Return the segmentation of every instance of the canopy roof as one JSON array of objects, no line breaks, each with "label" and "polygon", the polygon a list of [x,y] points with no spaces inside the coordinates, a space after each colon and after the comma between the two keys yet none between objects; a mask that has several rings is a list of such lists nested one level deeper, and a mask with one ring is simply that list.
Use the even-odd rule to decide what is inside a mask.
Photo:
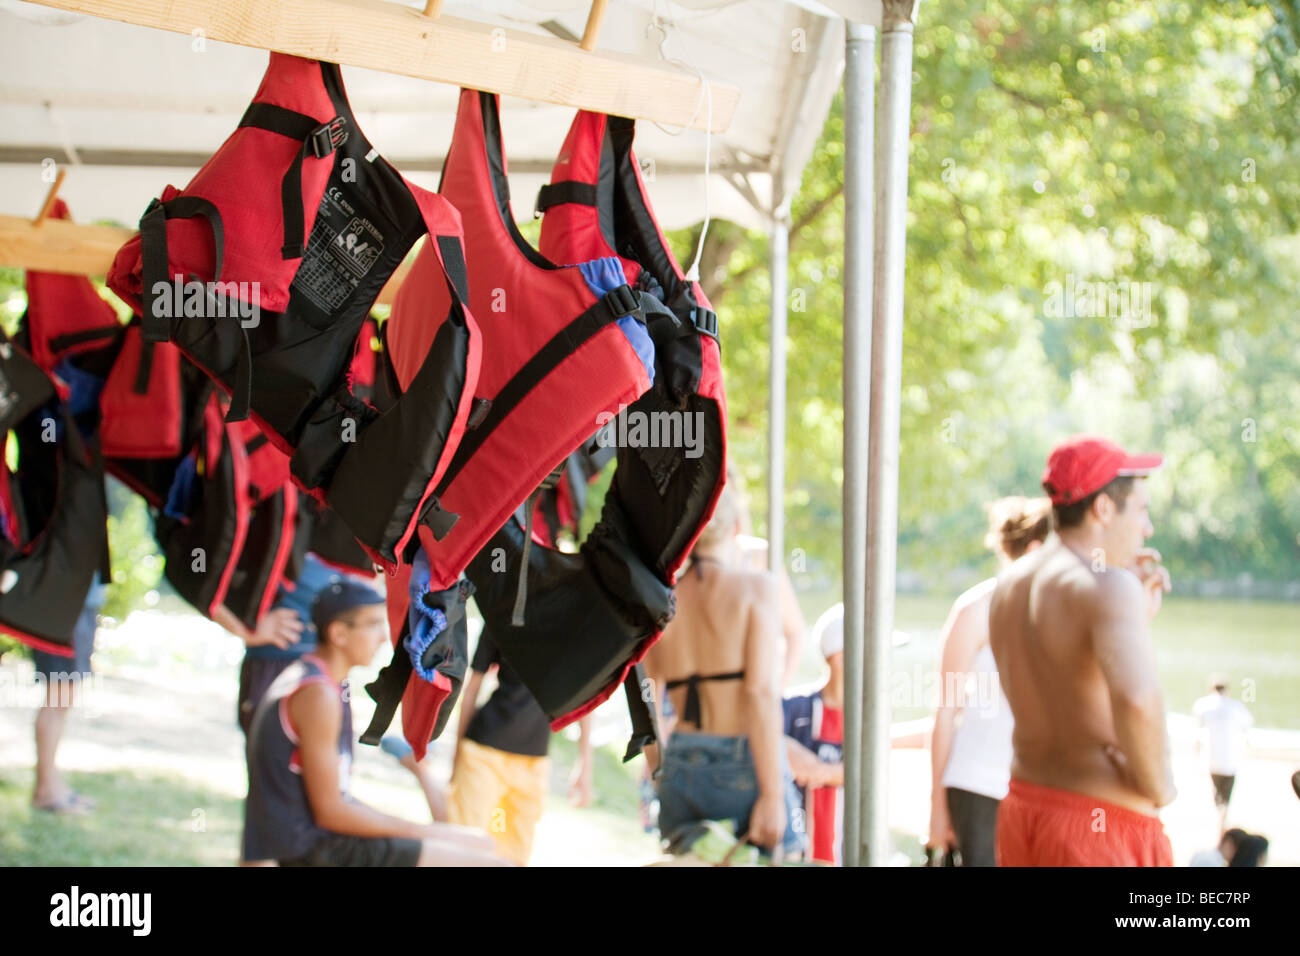
[{"label": "canopy roof", "polygon": [[[0,122],[5,130],[0,163],[5,188],[0,213],[34,216],[48,187],[38,170],[45,157],[70,170],[61,192],[80,222],[107,219],[133,226],[148,202],[168,181],[181,187],[237,124],[266,67],[266,52],[42,7],[17,0],[0,0]],[[829,6],[812,2],[693,0],[669,4],[640,0],[619,0],[611,5],[599,37],[599,50],[659,58],[661,33],[651,26],[656,5],[668,24],[662,54],[742,91],[730,129],[712,137],[708,203],[713,216],[762,227],[776,197],[792,195],[822,126],[843,67],[843,15],[865,23],[880,23],[878,0],[842,0]],[[451,133],[458,90],[449,85],[346,66],[343,74],[355,113],[375,147],[415,182],[433,189]],[[705,217],[705,133],[693,130],[672,135],[645,121],[639,124],[637,146],[662,226],[677,229]],[[539,186],[545,182],[573,113],[566,107],[503,97],[502,120],[517,218],[527,217]],[[579,0],[488,0],[482,3],[447,3],[444,13],[538,34],[581,36],[589,5]]]}]

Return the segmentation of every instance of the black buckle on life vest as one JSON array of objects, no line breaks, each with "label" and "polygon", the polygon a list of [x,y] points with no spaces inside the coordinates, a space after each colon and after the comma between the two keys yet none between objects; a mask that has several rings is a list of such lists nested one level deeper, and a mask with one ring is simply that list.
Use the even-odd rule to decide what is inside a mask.
[{"label": "black buckle on life vest", "polygon": [[431,496],[422,511],[420,517],[421,522],[430,528],[435,540],[440,541],[449,533],[459,519],[459,514],[450,512],[443,508],[437,496]]},{"label": "black buckle on life vest", "polygon": [[691,319],[696,329],[701,333],[717,339],[718,335],[718,321],[716,313],[712,310],[697,306],[691,309]]},{"label": "black buckle on life vest", "polygon": [[604,299],[610,310],[616,319],[620,318],[638,311],[640,307],[640,302],[633,290],[627,285],[623,284],[605,294]]},{"label": "black buckle on life vest", "polygon": [[312,130],[307,139],[310,145],[313,155],[317,158],[322,158],[330,154],[333,150],[347,141],[349,134],[346,128],[346,120],[339,115],[335,118]]}]

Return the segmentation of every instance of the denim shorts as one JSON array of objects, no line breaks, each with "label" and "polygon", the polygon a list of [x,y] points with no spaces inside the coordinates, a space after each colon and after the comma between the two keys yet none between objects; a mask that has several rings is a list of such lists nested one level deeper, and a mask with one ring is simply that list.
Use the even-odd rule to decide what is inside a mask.
[{"label": "denim shorts", "polygon": [[[705,821],[733,821],[738,835],[747,830],[752,809],[758,797],[757,781],[748,738],[681,732],[672,734],[667,745],[659,788],[659,826],[662,837],[670,842],[681,829]],[[781,754],[782,782],[785,797],[787,826],[783,840],[783,850],[788,855],[800,853],[804,846],[803,828],[795,824],[802,805],[782,748]]]}]

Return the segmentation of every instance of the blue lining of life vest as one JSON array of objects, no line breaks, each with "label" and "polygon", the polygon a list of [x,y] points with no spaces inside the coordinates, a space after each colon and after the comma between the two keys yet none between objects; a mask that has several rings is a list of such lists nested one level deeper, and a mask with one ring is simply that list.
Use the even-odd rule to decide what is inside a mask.
[{"label": "blue lining of life vest", "polygon": [[[614,257],[602,257],[578,264],[579,269],[591,292],[598,298],[627,283],[620,260]],[[618,319],[616,323],[634,349],[652,382],[655,376],[655,354],[654,345],[644,324],[633,315],[629,314]]]},{"label": "blue lining of life vest", "polygon": [[423,655],[447,627],[447,620],[442,609],[428,607],[424,602],[424,596],[430,592],[430,582],[431,574],[428,559],[424,549],[420,548],[413,562],[408,588],[410,599],[408,614],[409,633],[404,643],[415,672],[424,681],[433,683],[438,670],[425,668],[423,664]]},{"label": "blue lining of life vest", "polygon": [[194,506],[198,482],[196,457],[192,453],[182,460],[174,475],[163,511],[166,516],[183,522],[188,520]]}]

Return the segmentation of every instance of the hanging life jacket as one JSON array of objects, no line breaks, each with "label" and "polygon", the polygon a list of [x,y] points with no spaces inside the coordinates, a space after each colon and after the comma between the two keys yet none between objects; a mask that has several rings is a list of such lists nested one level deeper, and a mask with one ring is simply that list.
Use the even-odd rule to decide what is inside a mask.
[{"label": "hanging life jacket", "polygon": [[[108,581],[107,512],[102,465],[93,443],[84,441],[59,388],[32,358],[0,331],[0,630],[37,649],[72,657],[74,628],[98,568]],[[10,438],[17,443],[17,472],[9,471]]]},{"label": "hanging life jacket", "polygon": [[[598,524],[575,555],[529,545],[519,523],[510,521],[466,570],[477,588],[476,602],[506,658],[542,704],[556,729],[591,711],[624,684],[634,729],[625,760],[655,738],[653,714],[647,709],[640,662],[672,614],[671,591],[677,571],[710,518],[725,480],[725,410],[715,316],[697,283],[686,281],[653,215],[632,147],[633,121],[581,111],[574,120],[548,186],[543,188],[536,207],[542,212],[541,251],[554,262],[574,262],[616,254],[627,279],[665,305],[648,313],[657,366],[653,387],[608,424],[617,445],[617,465]],[[512,611],[510,593],[490,560],[495,548],[501,548],[509,571],[528,564],[529,604],[523,627]],[[649,439],[632,446],[616,439],[637,415]],[[669,422],[669,442],[653,437],[660,422]]]},{"label": "hanging life jacket", "polygon": [[[259,90],[236,130],[182,192],[170,187],[146,209],[138,233],[118,253],[108,278],[110,287],[141,314],[145,341],[171,341],[231,396],[231,421],[250,416],[291,460],[293,480],[337,511],[372,558],[391,570],[410,539],[429,495],[451,458],[468,417],[479,367],[479,332],[468,310],[460,216],[448,201],[408,183],[367,142],[348,104],[338,65],[273,53]],[[347,373],[362,324],[384,284],[416,241],[427,232],[428,261],[446,287],[439,338],[424,352],[417,374],[397,404],[380,415],[348,389]]]},{"label": "hanging life jacket", "polygon": [[[28,339],[25,345],[35,363],[48,373],[54,373],[61,361],[69,356],[106,347],[120,340],[123,328],[115,310],[97,291],[89,279],[80,275],[49,272],[27,271],[25,279],[27,297],[26,332]],[[56,199],[50,215],[52,219],[71,220],[68,208],[62,199]]]},{"label": "hanging life jacket", "polygon": [[726,409],[721,368],[717,317],[698,283],[686,279],[655,218],[632,145],[636,126],[632,120],[579,110],[571,126],[548,185],[541,187],[536,207],[542,215],[540,247],[545,256],[564,263],[601,255],[618,255],[629,281],[659,298],[679,323],[675,332],[663,327],[656,343],[657,372],[654,386],[627,410],[647,421],[663,421],[654,416],[672,412],[694,416],[696,447],[621,447],[611,492],[623,500],[636,539],[644,545],[658,576],[670,585],[710,517],[726,479]]},{"label": "hanging life jacket", "polygon": [[[483,336],[483,359],[471,414],[453,459],[437,484],[418,531],[418,546],[429,568],[428,589],[437,594],[453,588],[469,562],[554,469],[594,431],[602,414],[610,414],[648,389],[654,365],[653,345],[647,332],[641,299],[628,285],[612,256],[560,268],[529,247],[518,231],[511,210],[496,96],[462,89],[453,136],[438,189],[472,227],[464,237],[469,270],[469,302]],[[410,390],[430,348],[444,332],[449,301],[430,246],[425,245],[400,288],[385,328],[392,362],[400,387]],[[404,717],[404,732],[419,757],[429,742],[433,724],[414,725]],[[389,588],[390,618],[396,623],[407,619],[408,597],[404,588]],[[381,700],[368,735],[383,731],[377,724],[390,711],[396,679],[378,684],[391,697]],[[433,695],[436,689],[411,677],[411,694]],[[525,580],[518,580],[517,595],[526,594]],[[397,646],[393,666],[402,664]]]},{"label": "hanging life jacket", "polygon": [[223,603],[246,539],[250,506],[248,495],[248,460],[244,447],[226,431],[220,397],[212,392],[205,403],[203,437],[181,461],[162,510],[155,516],[155,534],[165,559],[164,576],[187,602],[210,619]]},{"label": "hanging life jacket", "polygon": [[220,397],[209,389],[204,411],[202,435],[188,454],[178,462],[165,502],[155,521],[155,533],[166,558],[165,575],[180,594],[205,616],[212,617],[218,604],[226,607],[251,630],[269,609],[287,572],[297,530],[298,490],[289,479],[288,460],[252,422],[225,422]]},{"label": "hanging life jacket", "polygon": [[[640,396],[649,387],[655,358],[638,296],[626,283],[615,259],[609,256],[562,267],[548,262],[519,234],[511,209],[496,95],[462,89],[452,141],[445,161],[439,190],[474,227],[465,236],[469,268],[469,300],[483,336],[484,354],[473,411],[455,455],[434,491],[439,506],[422,520],[420,534],[436,586],[449,586],[488,539],[559,464],[597,428],[597,418]],[[401,388],[409,388],[446,313],[447,299],[429,249],[425,247],[399,290],[387,326],[391,359]]]}]

